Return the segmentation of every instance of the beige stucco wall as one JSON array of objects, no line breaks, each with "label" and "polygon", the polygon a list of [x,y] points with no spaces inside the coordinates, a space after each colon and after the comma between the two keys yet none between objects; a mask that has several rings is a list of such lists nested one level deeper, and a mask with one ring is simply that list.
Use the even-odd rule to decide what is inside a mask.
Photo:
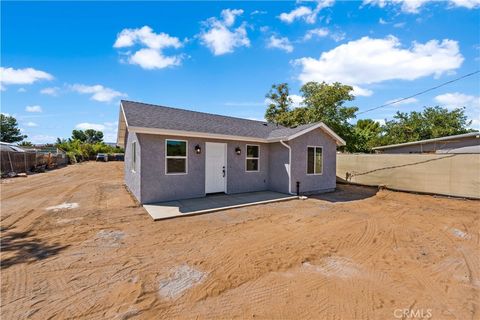
[{"label": "beige stucco wall", "polygon": [[[338,154],[337,159],[337,178],[360,184],[371,185],[383,185],[392,189],[448,195],[465,197],[480,198],[480,154],[472,154],[437,155],[429,154],[392,154],[360,155]],[[352,176],[347,180],[347,173]]]}]

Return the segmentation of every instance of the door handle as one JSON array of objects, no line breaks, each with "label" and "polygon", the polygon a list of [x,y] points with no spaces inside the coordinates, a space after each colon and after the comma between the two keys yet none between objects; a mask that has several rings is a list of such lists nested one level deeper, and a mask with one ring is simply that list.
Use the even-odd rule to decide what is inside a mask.
[{"label": "door handle", "polygon": [[226,174],[225,167],[224,165],[223,167],[223,171],[222,169],[223,177],[225,177],[225,172]]}]

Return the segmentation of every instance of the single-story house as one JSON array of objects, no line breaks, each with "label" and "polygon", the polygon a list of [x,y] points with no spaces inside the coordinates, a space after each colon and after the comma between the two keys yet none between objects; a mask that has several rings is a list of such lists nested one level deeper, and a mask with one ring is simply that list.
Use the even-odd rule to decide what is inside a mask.
[{"label": "single-story house", "polygon": [[149,104],[122,100],[120,106],[117,144],[125,148],[125,184],[141,204],[201,197],[211,193],[224,193],[228,194],[269,190],[289,194],[297,194],[297,189],[302,194],[332,191],[336,186],[336,147],[344,145],[345,141],[324,124],[320,122],[289,128],[270,123]]},{"label": "single-story house", "polygon": [[404,143],[388,145],[372,148],[376,153],[396,154],[427,153],[479,153],[480,149],[480,132],[471,132],[469,133],[442,137]]}]

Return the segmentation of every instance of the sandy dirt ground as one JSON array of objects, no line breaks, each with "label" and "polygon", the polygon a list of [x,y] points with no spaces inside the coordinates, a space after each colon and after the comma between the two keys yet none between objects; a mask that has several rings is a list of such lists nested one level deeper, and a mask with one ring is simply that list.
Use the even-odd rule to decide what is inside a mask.
[{"label": "sandy dirt ground", "polygon": [[480,319],[479,201],[451,199],[340,185],[338,191],[305,200],[294,200],[163,221],[153,222],[145,211],[134,202],[123,186],[123,163],[86,163],[28,177],[3,180],[1,186],[1,319],[8,319],[103,319],[227,319],[232,318],[289,319]]}]

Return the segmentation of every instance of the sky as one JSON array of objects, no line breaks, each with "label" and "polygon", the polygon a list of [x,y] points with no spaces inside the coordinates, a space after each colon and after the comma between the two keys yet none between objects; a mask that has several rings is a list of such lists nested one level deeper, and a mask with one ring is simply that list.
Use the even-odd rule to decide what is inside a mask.
[{"label": "sky", "polygon": [[[480,0],[431,1],[427,0],[379,0],[349,1],[323,0],[319,1],[245,2],[109,2],[1,2],[1,41],[0,100],[1,112],[16,117],[22,131],[32,143],[53,143],[57,137],[69,138],[73,129],[94,129],[103,131],[107,142],[116,141],[120,99],[124,99],[252,119],[263,120],[266,94],[274,83],[288,82],[294,106],[301,105],[300,87],[307,81],[340,82],[354,87],[355,100],[346,104],[358,107],[361,112],[413,94],[480,69]],[[473,128],[480,128],[480,78],[477,74],[404,102],[357,115],[357,119],[370,118],[381,122],[391,119],[396,112],[420,111],[426,106],[465,107]]]}]

